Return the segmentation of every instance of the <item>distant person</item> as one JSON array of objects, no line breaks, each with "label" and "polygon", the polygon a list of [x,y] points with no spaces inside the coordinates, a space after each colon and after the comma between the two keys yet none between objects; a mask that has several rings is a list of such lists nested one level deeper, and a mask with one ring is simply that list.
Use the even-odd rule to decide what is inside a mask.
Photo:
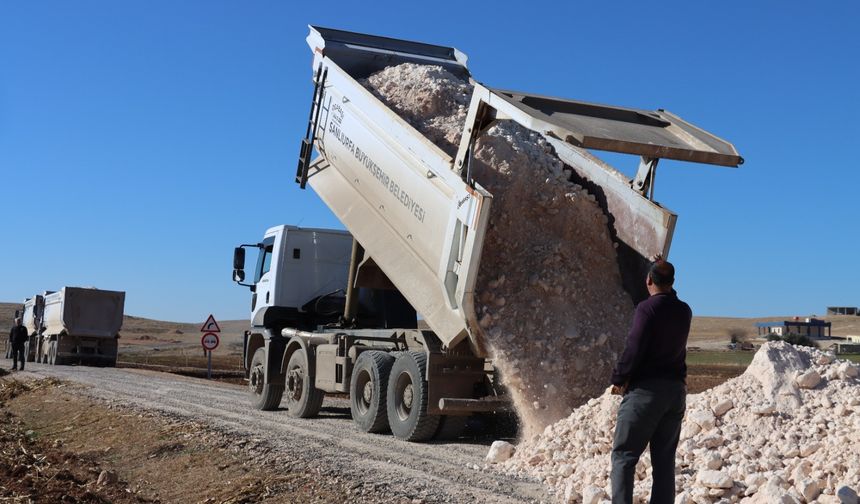
[{"label": "distant person", "polygon": [[637,305],[624,352],[617,362],[611,377],[612,394],[624,395],[618,412],[611,458],[612,504],[632,504],[635,468],[640,457],[650,442],[650,449],[653,481],[650,502],[654,504],[673,503],[675,496],[675,456],[686,406],[686,347],[692,316],[691,308],[678,298],[673,288],[675,270],[672,264],[659,257],[649,267],[646,284],[650,297]]},{"label": "distant person", "polygon": [[13,365],[12,370],[18,370],[18,362],[20,359],[20,369],[24,371],[24,367],[26,360],[25,349],[25,345],[29,338],[28,331],[22,324],[22,318],[15,318],[15,326],[11,328],[9,339],[12,347]]}]

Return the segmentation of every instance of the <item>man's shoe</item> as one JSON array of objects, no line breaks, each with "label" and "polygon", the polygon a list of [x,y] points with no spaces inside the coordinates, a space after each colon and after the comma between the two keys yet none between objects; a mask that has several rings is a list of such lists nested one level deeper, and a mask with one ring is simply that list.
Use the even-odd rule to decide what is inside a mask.
[{"label": "man's shoe", "polygon": [[10,369],[13,371],[16,371],[17,369],[18,368],[14,367]]}]

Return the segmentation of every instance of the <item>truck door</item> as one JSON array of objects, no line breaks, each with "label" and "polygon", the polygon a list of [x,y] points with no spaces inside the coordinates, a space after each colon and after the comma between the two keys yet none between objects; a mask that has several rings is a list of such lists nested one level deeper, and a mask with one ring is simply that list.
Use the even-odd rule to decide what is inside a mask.
[{"label": "truck door", "polygon": [[274,247],[276,236],[268,236],[262,243],[263,247],[260,249],[255,270],[254,284],[256,285],[256,289],[252,299],[252,318],[257,319],[256,315],[262,310],[274,304],[274,295],[273,291],[274,287],[273,274],[271,270]]}]

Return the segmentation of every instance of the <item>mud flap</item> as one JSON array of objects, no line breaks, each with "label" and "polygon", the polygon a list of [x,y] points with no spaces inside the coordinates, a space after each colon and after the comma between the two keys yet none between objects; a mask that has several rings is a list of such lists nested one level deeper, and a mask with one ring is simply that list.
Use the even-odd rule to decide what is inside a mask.
[{"label": "mud flap", "polygon": [[284,379],[284,375],[282,372],[281,365],[286,347],[287,340],[280,338],[266,338],[264,344],[266,355],[266,363],[264,380],[264,384],[269,384],[274,382],[278,383],[282,383]]}]

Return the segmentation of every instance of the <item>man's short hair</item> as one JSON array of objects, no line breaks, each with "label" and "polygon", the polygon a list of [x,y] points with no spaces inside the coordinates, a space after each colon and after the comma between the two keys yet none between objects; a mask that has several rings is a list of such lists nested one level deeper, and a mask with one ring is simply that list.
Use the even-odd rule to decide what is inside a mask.
[{"label": "man's short hair", "polygon": [[674,282],[675,270],[673,265],[667,261],[661,259],[654,262],[650,266],[648,274],[652,282],[656,285],[662,287],[667,287],[672,286]]}]

